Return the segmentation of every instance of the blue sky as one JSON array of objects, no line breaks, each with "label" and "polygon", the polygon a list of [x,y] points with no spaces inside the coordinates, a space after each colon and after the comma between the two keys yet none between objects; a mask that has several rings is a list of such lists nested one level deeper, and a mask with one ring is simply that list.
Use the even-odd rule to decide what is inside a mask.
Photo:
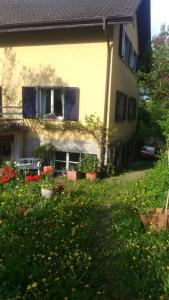
[{"label": "blue sky", "polygon": [[161,24],[166,23],[166,25],[169,25],[169,0],[151,0],[151,12],[152,30],[152,36],[159,33]]}]

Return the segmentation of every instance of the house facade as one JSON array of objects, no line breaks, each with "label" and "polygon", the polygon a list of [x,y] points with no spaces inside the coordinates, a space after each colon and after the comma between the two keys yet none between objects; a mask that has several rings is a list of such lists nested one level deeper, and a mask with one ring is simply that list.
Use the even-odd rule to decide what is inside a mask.
[{"label": "house facade", "polygon": [[[0,2],[0,158],[4,160],[15,159],[23,157],[32,157],[34,148],[40,144],[51,143],[57,148],[54,159],[56,169],[69,168],[70,163],[76,163],[84,153],[100,156],[100,146],[92,135],[87,134],[72,129],[71,124],[78,122],[85,123],[85,117],[95,114],[107,128],[111,127],[115,130],[112,145],[106,145],[105,162],[110,158],[114,143],[118,143],[116,162],[124,162],[129,161],[134,157],[135,137],[137,119],[138,93],[135,76],[139,57],[143,55],[150,38],[150,2],[146,0],[138,1],[131,0],[126,4],[125,0],[111,1],[82,1],[81,5],[75,1],[51,1],[36,0],[35,6],[32,5],[33,1],[14,1],[13,3],[4,1]],[[67,122],[66,131],[60,127]],[[8,20],[10,10],[14,11]]]}]

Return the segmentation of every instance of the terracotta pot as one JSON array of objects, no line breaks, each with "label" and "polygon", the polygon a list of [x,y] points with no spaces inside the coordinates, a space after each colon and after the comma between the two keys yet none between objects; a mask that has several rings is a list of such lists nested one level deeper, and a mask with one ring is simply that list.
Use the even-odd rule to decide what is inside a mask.
[{"label": "terracotta pot", "polygon": [[97,172],[86,172],[86,178],[90,180],[91,181],[92,181],[96,180],[97,176]]},{"label": "terracotta pot", "polygon": [[161,230],[165,231],[167,227],[168,219],[168,214],[165,214],[163,209],[161,208],[157,208],[149,214],[147,215],[141,215],[141,219],[145,228],[151,232],[155,232],[156,231]]},{"label": "terracotta pot", "polygon": [[44,165],[43,170],[44,175],[50,174],[54,174],[54,166],[45,166]]},{"label": "terracotta pot", "polygon": [[42,197],[49,199],[50,199],[54,194],[53,190],[41,188],[41,191]]},{"label": "terracotta pot", "polygon": [[81,173],[78,171],[67,171],[67,178],[72,181],[75,181],[81,178]]}]

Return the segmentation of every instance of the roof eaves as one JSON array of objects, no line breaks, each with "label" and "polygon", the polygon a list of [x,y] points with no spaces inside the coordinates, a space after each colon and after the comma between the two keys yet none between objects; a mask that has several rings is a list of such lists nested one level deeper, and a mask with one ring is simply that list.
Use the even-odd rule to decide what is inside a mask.
[{"label": "roof eaves", "polygon": [[102,18],[101,17],[88,19],[89,18],[74,19],[66,20],[62,20],[55,22],[42,22],[26,23],[10,24],[0,25],[0,32],[10,32],[33,31],[37,30],[54,29],[60,28],[60,29],[77,27],[92,26],[100,26],[103,24],[103,20],[107,19],[106,20],[108,24],[128,23],[133,21],[133,16],[117,16],[113,17],[109,16],[106,16]]}]

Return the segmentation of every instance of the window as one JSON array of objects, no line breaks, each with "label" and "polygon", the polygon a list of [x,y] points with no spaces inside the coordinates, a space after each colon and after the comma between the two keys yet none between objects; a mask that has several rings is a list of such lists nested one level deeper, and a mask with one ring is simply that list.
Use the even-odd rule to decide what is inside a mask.
[{"label": "window", "polygon": [[84,153],[67,152],[56,151],[55,154],[55,169],[59,171],[65,171],[70,169],[72,165],[73,166],[76,165],[80,160],[83,154]]},{"label": "window", "polygon": [[136,99],[130,97],[128,103],[128,120],[131,121],[136,119]]},{"label": "window", "polygon": [[132,45],[132,44],[125,31],[125,29],[124,25],[121,25],[120,27],[119,44],[119,54],[121,58],[130,69],[134,72],[136,72],[137,66],[137,55]]},{"label": "window", "polygon": [[117,122],[121,122],[125,121],[126,117],[126,113],[127,99],[127,95],[126,95],[123,93],[119,91],[117,91],[116,98],[116,110],[115,121]]},{"label": "window", "polygon": [[11,145],[9,144],[3,144],[5,145],[0,144],[0,155],[3,156],[7,156],[11,155]]},{"label": "window", "polygon": [[23,110],[23,116],[26,118],[42,117],[63,120],[68,120],[73,121],[78,120],[79,116],[79,88],[60,87],[52,88],[48,87],[48,88],[43,87],[39,88],[31,87],[22,87]]}]

